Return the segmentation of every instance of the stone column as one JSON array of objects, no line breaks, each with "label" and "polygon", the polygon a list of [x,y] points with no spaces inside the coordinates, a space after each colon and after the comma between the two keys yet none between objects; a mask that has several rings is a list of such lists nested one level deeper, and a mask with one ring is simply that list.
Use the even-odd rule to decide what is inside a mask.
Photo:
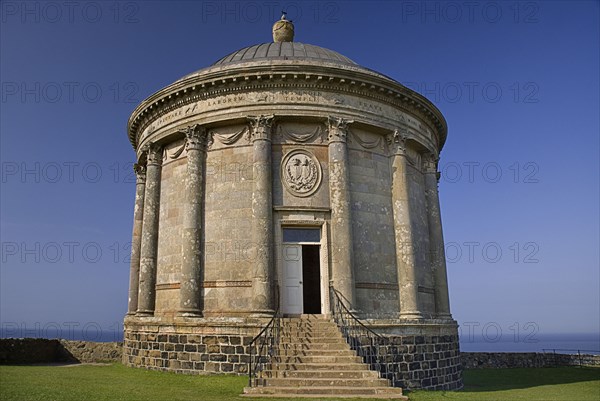
[{"label": "stone column", "polygon": [[130,281],[128,303],[128,315],[135,314],[138,307],[138,297],[140,258],[142,227],[146,174],[146,170],[145,166],[136,163],[133,167],[136,177],[136,189],[134,211],[134,217],[131,248],[130,271]]},{"label": "stone column", "polygon": [[253,244],[254,267],[252,288],[253,292],[253,312],[258,315],[274,313],[272,290],[273,282],[273,258],[272,254],[273,240],[272,197],[271,148],[271,129],[274,116],[248,117],[251,127],[250,137],[253,145],[253,182],[252,205],[252,228],[251,236]]},{"label": "stone column", "polygon": [[162,148],[156,144],[151,143],[146,151],[147,155],[146,180],[144,202],[140,257],[140,270],[137,315],[153,315],[155,306],[155,294],[158,238],[160,194],[160,190],[162,159]]},{"label": "stone column", "polygon": [[418,283],[416,269],[416,262],[413,235],[413,228],[411,222],[411,209],[409,191],[409,183],[410,175],[406,151],[406,138],[398,130],[386,137],[391,150],[392,164],[392,197],[395,239],[396,245],[396,259],[398,276],[400,309],[400,317],[408,319],[419,319],[423,317],[418,308]]},{"label": "stone column", "polygon": [[185,316],[201,316],[202,308],[201,284],[203,269],[202,231],[202,221],[204,194],[204,167],[206,151],[206,131],[199,125],[193,125],[183,130],[186,136],[187,168],[184,191],[182,251],[182,265],[179,314]]},{"label": "stone column", "polygon": [[353,246],[351,202],[347,146],[347,126],[354,121],[352,121],[332,116],[328,117],[328,142],[329,182],[331,213],[331,263],[332,280],[334,288],[341,293],[346,302],[349,309],[354,309],[355,305],[353,261]]},{"label": "stone column", "polygon": [[451,319],[449,300],[446,264],[440,209],[438,189],[437,155],[429,153],[424,156],[425,184],[425,189],[427,205],[427,214],[429,230],[430,254],[431,265],[434,272],[435,289],[434,289],[436,317],[442,319]]}]

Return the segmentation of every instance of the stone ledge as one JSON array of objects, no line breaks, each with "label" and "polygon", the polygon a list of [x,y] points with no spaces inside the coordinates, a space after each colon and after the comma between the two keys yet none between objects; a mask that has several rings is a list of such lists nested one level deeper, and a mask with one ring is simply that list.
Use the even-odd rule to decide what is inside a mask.
[{"label": "stone ledge", "polygon": [[510,368],[535,368],[565,366],[578,366],[582,365],[589,366],[600,366],[600,355],[580,354],[566,354],[514,352],[498,352],[494,353],[480,352],[463,352],[461,355],[461,363],[465,369],[487,369]]},{"label": "stone ledge", "polygon": [[58,339],[24,338],[18,339],[8,338],[6,339],[0,339],[0,364],[26,364],[49,363],[85,363],[108,362],[119,362],[122,358],[122,349],[123,343],[117,342],[103,342],[75,341]]}]

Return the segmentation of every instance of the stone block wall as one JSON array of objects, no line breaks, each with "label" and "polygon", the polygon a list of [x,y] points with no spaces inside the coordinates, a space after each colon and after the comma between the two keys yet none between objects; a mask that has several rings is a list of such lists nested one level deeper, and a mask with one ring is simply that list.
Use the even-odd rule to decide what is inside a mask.
[{"label": "stone block wall", "polygon": [[496,353],[476,352],[469,352],[465,353],[461,353],[461,360],[462,364],[465,369],[526,368],[536,368],[562,366],[600,366],[600,355],[580,354],[582,355],[572,354],[534,353],[506,353],[500,352]]},{"label": "stone block wall", "polygon": [[356,142],[360,140],[383,144],[384,137],[362,130],[354,129],[350,138],[356,139],[349,144],[348,152],[351,200],[352,204],[354,264],[356,308],[367,312],[364,316],[370,318],[395,317],[399,309],[398,290],[398,279],[396,265],[396,248],[392,215],[391,183],[392,179],[389,157],[383,152],[381,146],[369,151],[363,148]]},{"label": "stone block wall", "polygon": [[140,366],[155,370],[166,370],[189,374],[212,373],[247,374],[252,336],[236,335],[211,335],[167,333],[163,334],[136,332],[126,332],[123,350],[123,363],[129,366],[140,367]]},{"label": "stone block wall", "polygon": [[122,343],[109,342],[72,341],[59,339],[25,338],[16,339],[12,338],[0,339],[0,364],[23,364],[58,363],[85,363],[108,362],[117,362],[121,360],[122,356]]},{"label": "stone block wall", "polygon": [[101,342],[81,341],[63,340],[58,340],[63,348],[69,352],[76,360],[82,363],[111,362],[120,362],[122,358],[123,342]]},{"label": "stone block wall", "polygon": [[391,355],[387,359],[389,377],[395,387],[399,387],[411,389],[446,390],[454,390],[462,388],[462,371],[460,353],[458,343],[458,337],[454,335],[437,335],[431,336],[423,335],[391,336],[384,342],[386,346],[382,349],[389,349]]},{"label": "stone block wall", "polygon": [[[234,335],[167,334],[127,332],[123,350],[123,364],[130,366],[192,374],[213,374],[217,373],[247,375],[252,336]],[[388,345],[394,354],[388,361],[391,374],[390,378],[394,386],[413,389],[450,390],[462,388],[462,374],[457,336],[409,336],[391,337]]]}]

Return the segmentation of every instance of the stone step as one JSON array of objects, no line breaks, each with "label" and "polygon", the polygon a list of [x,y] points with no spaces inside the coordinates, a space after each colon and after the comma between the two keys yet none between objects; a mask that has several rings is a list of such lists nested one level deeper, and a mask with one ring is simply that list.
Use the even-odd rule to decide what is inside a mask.
[{"label": "stone step", "polygon": [[332,342],[330,343],[280,343],[277,349],[288,349],[305,350],[309,349],[318,350],[344,350],[342,349],[349,350],[347,343],[339,342],[336,343]]},{"label": "stone step", "polygon": [[300,363],[296,364],[292,363],[272,363],[271,368],[273,370],[290,370],[294,371],[309,370],[313,371],[320,370],[330,370],[334,368],[338,371],[347,371],[364,370],[368,369],[367,365],[363,363],[338,363],[334,365],[330,363]]},{"label": "stone step", "polygon": [[349,346],[334,323],[322,316],[306,315],[296,318],[283,318],[277,352],[256,380],[256,386],[244,389],[244,396],[248,397],[315,398],[321,397],[344,398],[366,398],[399,399],[408,400],[402,394],[402,389],[390,387],[390,381],[380,378],[377,372],[370,370]]},{"label": "stone step", "polygon": [[366,378],[350,379],[316,378],[265,378],[258,380],[263,382],[263,386],[286,387],[326,387],[330,386],[337,387],[389,387],[390,384],[388,380],[379,378]]},{"label": "stone step", "polygon": [[320,332],[295,332],[291,333],[281,332],[280,334],[280,338],[295,339],[301,339],[322,338],[329,338],[344,339],[339,332],[332,331],[330,332],[324,332],[318,331]]},{"label": "stone step", "polygon": [[309,330],[311,329],[305,330],[298,330],[294,328],[285,328],[279,332],[281,336],[286,337],[296,336],[307,337],[329,337],[333,336],[338,337],[342,337],[341,333],[336,329],[320,329],[322,328],[317,329]]},{"label": "stone step", "polygon": [[339,398],[366,398],[389,399],[397,399],[408,400],[407,396],[403,396],[400,388],[385,387],[369,388],[332,387],[285,388],[271,387],[254,387],[250,388],[246,387],[242,396],[247,397],[266,397],[289,398],[295,397],[308,398],[328,397]]},{"label": "stone step", "polygon": [[335,326],[320,326],[316,327],[306,326],[298,326],[300,327],[292,326],[284,326],[286,325],[280,327],[281,332],[306,333],[310,334],[315,333],[326,333],[330,334],[335,333],[340,333],[339,329]]},{"label": "stone step", "polygon": [[294,327],[288,327],[282,326],[279,332],[285,335],[314,335],[321,332],[324,336],[333,335],[339,335],[339,330],[334,327],[313,327],[315,328],[307,327],[300,328]]},{"label": "stone step", "polygon": [[355,363],[363,363],[362,358],[355,356],[320,356],[312,355],[310,356],[279,356],[273,357],[274,363],[294,364],[307,363],[325,363],[332,364]]},{"label": "stone step", "polygon": [[329,350],[323,349],[319,350],[311,349],[304,350],[292,349],[285,349],[279,350],[276,356],[282,357],[305,356],[329,356],[336,357],[334,356],[345,357],[355,357],[356,353],[352,351],[347,349],[335,350]]},{"label": "stone step", "polygon": [[304,328],[300,329],[287,327],[281,329],[281,334],[294,335],[314,335],[320,333],[324,336],[335,335],[340,335],[340,331],[335,328]]},{"label": "stone step", "polygon": [[266,370],[260,373],[263,378],[280,378],[315,379],[361,379],[365,378],[378,379],[379,377],[377,373],[370,370],[365,370],[363,367],[363,370],[288,370]]},{"label": "stone step", "polygon": [[300,345],[306,347],[306,346],[321,345],[328,345],[343,344],[348,345],[347,342],[340,338],[332,338],[328,341],[321,341],[320,339],[306,338],[299,338],[295,339],[291,338],[279,338],[279,344],[286,344],[284,345],[293,344]]},{"label": "stone step", "polygon": [[283,325],[300,325],[326,325],[335,326],[337,325],[333,322],[326,319],[300,319],[286,318],[282,318],[279,322]]},{"label": "stone step", "polygon": [[326,320],[306,321],[296,320],[298,321],[292,321],[294,320],[286,321],[284,318],[280,323],[282,327],[290,327],[305,328],[328,327],[337,327],[336,324]]},{"label": "stone step", "polygon": [[295,317],[283,317],[282,320],[287,321],[299,321],[297,320],[306,321],[308,320],[313,321],[325,321],[329,322],[330,320],[323,315],[319,314],[303,314],[303,315]]}]

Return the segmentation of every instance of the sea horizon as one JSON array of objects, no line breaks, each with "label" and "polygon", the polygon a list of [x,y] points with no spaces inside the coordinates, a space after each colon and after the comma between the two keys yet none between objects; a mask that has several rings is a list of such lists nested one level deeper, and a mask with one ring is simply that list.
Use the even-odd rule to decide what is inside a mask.
[{"label": "sea horizon", "polygon": [[[537,352],[576,353],[596,354],[600,355],[600,333],[536,333],[535,336],[520,338],[513,338],[509,336],[498,338],[486,338],[482,336],[460,336],[460,351],[465,352]],[[42,331],[19,328],[2,328],[0,330],[0,338],[35,338],[60,339],[78,341],[109,342],[123,342],[123,330],[63,330],[51,327]]]},{"label": "sea horizon", "polygon": [[500,338],[486,338],[483,336],[460,336],[460,348],[462,352],[545,352],[568,353],[575,354],[579,352],[589,354],[600,354],[600,333],[536,333],[534,336],[519,338],[508,336]]}]

